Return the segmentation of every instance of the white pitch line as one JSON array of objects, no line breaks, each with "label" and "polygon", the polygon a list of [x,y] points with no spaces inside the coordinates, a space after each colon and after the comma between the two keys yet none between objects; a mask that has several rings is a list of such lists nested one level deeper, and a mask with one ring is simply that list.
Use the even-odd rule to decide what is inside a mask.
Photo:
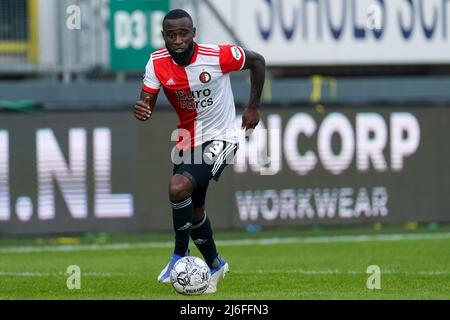
[{"label": "white pitch line", "polygon": [[[255,269],[253,270],[230,270],[234,274],[291,274],[314,275],[357,275],[368,274],[363,271],[331,269],[316,270],[294,269],[286,270],[264,269]],[[391,275],[426,276],[449,275],[450,271],[446,270],[439,270],[417,271],[412,272],[406,271],[398,271],[386,269],[387,270],[381,270],[381,275]],[[47,273],[43,272],[14,272],[0,271],[0,277],[63,277],[67,277],[68,273],[60,272]],[[82,272],[81,275],[91,277],[105,277],[128,276],[131,274],[121,273],[112,273],[90,272]]]},{"label": "white pitch line", "polygon": [[[71,274],[60,272],[47,273],[37,272],[16,272],[0,271],[0,277],[16,276],[23,277],[41,277],[54,276],[52,277],[59,276],[66,276],[66,277]],[[104,277],[121,276],[125,276],[129,274],[122,273],[124,274],[118,273],[111,273],[89,272],[82,272],[83,277],[84,276],[93,277]]]},{"label": "white pitch line", "polygon": [[[295,237],[279,237],[255,239],[221,240],[215,241],[218,246],[238,246],[261,245],[294,244],[310,244],[323,243],[352,242],[392,241],[419,240],[450,239],[450,232],[445,233],[428,233],[406,234],[363,235],[331,236]],[[106,244],[100,245],[96,244],[78,245],[26,246],[6,247],[0,248],[0,254],[5,253],[23,253],[56,252],[90,251],[113,250],[146,249],[159,248],[173,248],[173,241],[168,242],[153,242],[131,243]]]},{"label": "white pitch line", "polygon": [[[318,270],[293,269],[289,270],[259,269],[254,270],[231,270],[231,272],[238,274],[261,274],[263,273],[268,274],[272,273],[281,274],[291,274],[318,275],[348,274],[354,275],[364,274],[368,274],[364,271],[348,270],[330,269]],[[381,270],[381,275],[421,275],[425,276],[438,275],[449,275],[450,271],[446,270],[415,271],[413,272],[405,271],[385,270]]]}]

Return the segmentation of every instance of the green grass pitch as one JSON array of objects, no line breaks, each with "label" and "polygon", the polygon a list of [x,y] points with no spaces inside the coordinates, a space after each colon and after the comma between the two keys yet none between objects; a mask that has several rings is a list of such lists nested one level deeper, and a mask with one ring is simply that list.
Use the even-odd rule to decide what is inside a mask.
[{"label": "green grass pitch", "polygon": [[[170,257],[172,235],[168,233],[149,234],[109,235],[99,234],[75,237],[0,239],[0,299],[210,299],[440,299],[450,299],[450,227],[445,226],[435,230],[420,228],[410,231],[400,228],[390,228],[376,231],[369,228],[306,230],[272,230],[255,233],[233,232],[215,232],[220,254],[229,261],[230,271],[219,284],[217,293],[188,297],[177,294],[170,285],[158,283],[155,279]],[[81,289],[68,290],[66,283],[68,276],[66,270],[69,265],[78,265],[81,271]],[[381,271],[381,289],[369,290],[366,285],[369,275],[366,271],[369,265],[378,265]],[[191,254],[199,256],[199,251],[191,244]]]}]

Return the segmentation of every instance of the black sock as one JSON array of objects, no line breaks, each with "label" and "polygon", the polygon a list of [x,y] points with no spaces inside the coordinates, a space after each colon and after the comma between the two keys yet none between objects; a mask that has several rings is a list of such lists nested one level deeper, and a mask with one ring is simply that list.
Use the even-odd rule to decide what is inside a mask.
[{"label": "black sock", "polygon": [[175,233],[175,248],[174,253],[181,256],[184,256],[188,248],[189,242],[190,228],[192,225],[193,210],[193,206],[191,197],[175,203],[172,202],[173,224],[174,229]]},{"label": "black sock", "polygon": [[203,220],[194,224],[191,228],[191,237],[196,246],[202,254],[206,262],[210,268],[217,267],[218,255],[213,237],[213,234],[210,222],[208,218],[205,213]]}]

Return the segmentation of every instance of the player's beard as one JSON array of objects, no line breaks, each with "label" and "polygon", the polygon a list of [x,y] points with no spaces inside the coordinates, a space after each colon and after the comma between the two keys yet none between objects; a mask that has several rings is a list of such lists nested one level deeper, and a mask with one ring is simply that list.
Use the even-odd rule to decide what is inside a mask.
[{"label": "player's beard", "polygon": [[173,60],[179,65],[187,66],[190,62],[192,55],[194,51],[194,44],[193,40],[189,46],[188,46],[187,50],[181,53],[176,52],[167,48]]}]

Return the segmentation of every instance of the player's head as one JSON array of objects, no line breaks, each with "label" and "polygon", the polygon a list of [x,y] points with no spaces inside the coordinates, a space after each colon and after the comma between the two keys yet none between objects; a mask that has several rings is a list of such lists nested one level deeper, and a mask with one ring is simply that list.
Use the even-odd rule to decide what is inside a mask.
[{"label": "player's head", "polygon": [[192,17],[186,11],[179,9],[175,9],[171,11],[164,17],[162,25],[162,33],[166,47],[174,60],[180,64],[187,65],[194,49],[194,42],[193,40],[195,36],[196,30],[193,25]]}]

